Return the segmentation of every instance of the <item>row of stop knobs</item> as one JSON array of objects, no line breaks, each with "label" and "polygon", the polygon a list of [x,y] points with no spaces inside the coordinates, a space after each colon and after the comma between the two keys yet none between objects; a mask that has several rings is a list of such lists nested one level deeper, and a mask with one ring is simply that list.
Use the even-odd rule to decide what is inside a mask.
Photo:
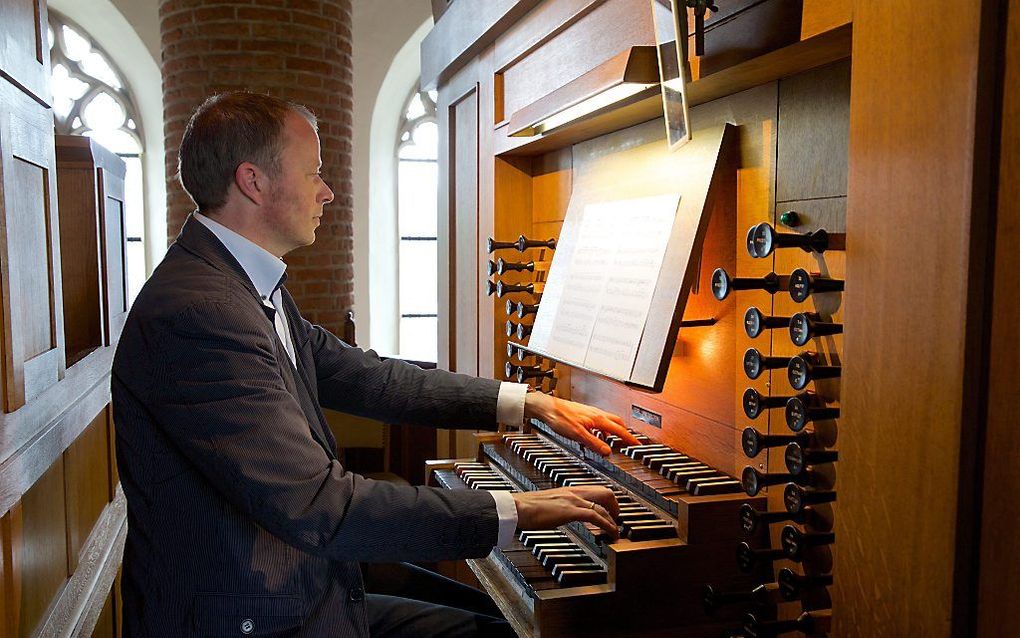
[{"label": "row of stop knobs", "polygon": [[[787,473],[762,472],[749,464],[740,477],[746,494],[754,497],[766,486],[784,484],[782,511],[759,511],[747,503],[740,510],[740,525],[748,535],[757,534],[762,527],[783,522],[779,547],[756,548],[743,541],[737,549],[738,566],[745,572],[753,572],[762,564],[782,559],[802,564],[811,551],[832,544],[836,538],[831,529],[814,529],[813,509],[836,500],[836,491],[822,487],[823,466],[838,461],[838,451],[825,448],[809,424],[838,418],[839,410],[807,387],[814,381],[840,378],[841,366],[827,364],[819,353],[808,349],[791,356],[770,356],[753,347],[744,352],[743,369],[748,379],[757,379],[768,370],[785,369],[791,386],[801,393],[788,396],[765,396],[749,387],[740,400],[745,414],[752,421],[769,409],[784,408],[789,434],[763,434],[752,426],[744,429],[740,442],[746,456],[753,459],[768,448],[783,448]],[[763,610],[746,614],[742,629],[731,636],[773,636],[793,632],[812,634],[829,629],[830,610],[807,610],[795,619],[774,620],[769,618],[776,597],[788,601],[804,600],[804,591],[817,591],[832,584],[832,573],[810,573],[809,564],[803,575],[785,566],[777,572],[775,582],[742,591],[720,591],[707,587],[704,600],[707,608],[725,604],[749,604]],[[712,289],[715,297],[722,301],[734,290],[763,290],[772,294],[786,289],[795,303],[805,303],[813,293],[843,292],[845,282],[800,268],[787,275],[768,274],[758,278],[733,278],[721,267],[712,274]],[[786,316],[771,316],[752,306],[745,312],[743,326],[748,337],[755,339],[769,329],[786,328],[794,344],[804,348],[814,339],[843,333],[843,325],[825,320],[816,312],[801,312]],[[761,223],[748,230],[746,246],[751,257],[766,258],[778,248],[793,247],[816,253],[845,247],[845,236],[821,230],[803,234],[779,233],[769,224]]]},{"label": "row of stop knobs", "polygon": [[[505,305],[506,314],[505,333],[508,338],[504,374],[507,379],[513,379],[520,383],[536,382],[540,385],[548,379],[550,389],[555,387],[557,374],[554,368],[542,368],[540,357],[535,357],[535,365],[528,365],[528,359],[535,356],[527,350],[524,344],[530,337],[533,326],[522,321],[528,317],[536,315],[540,304],[507,299]],[[486,282],[487,294],[501,298],[510,293],[542,294],[545,282],[535,281],[514,284],[505,282],[501,279],[494,281],[490,277],[504,275],[511,272],[532,273],[536,274],[547,272],[551,261],[515,261],[499,257],[495,260],[489,259]],[[529,249],[556,249],[556,239],[534,240],[522,235],[516,240],[502,242],[489,237],[486,250],[491,254],[499,250],[516,250],[522,253]],[[508,339],[517,339],[516,343]]]}]

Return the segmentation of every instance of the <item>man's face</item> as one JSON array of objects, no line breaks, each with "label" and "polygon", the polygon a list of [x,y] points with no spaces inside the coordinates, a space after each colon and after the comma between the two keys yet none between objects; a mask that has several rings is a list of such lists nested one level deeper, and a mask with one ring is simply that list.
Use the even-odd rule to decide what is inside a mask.
[{"label": "man's face", "polygon": [[323,206],[332,201],[334,194],[322,179],[319,173],[321,166],[319,138],[309,122],[296,113],[289,113],[282,132],[283,141],[279,170],[271,179],[271,185],[264,217],[267,233],[273,245],[273,251],[281,256],[299,247],[312,244],[323,213]]}]

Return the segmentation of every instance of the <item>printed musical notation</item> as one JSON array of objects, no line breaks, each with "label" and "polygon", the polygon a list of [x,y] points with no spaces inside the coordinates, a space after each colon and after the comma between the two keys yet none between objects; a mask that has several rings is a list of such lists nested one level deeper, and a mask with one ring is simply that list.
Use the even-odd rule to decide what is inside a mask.
[{"label": "printed musical notation", "polygon": [[585,206],[575,228],[564,227],[564,235],[573,234],[570,254],[558,254],[553,261],[530,341],[531,346],[556,358],[617,378],[628,379],[631,373],[672,228],[680,198],[678,193],[635,199],[593,203]]}]

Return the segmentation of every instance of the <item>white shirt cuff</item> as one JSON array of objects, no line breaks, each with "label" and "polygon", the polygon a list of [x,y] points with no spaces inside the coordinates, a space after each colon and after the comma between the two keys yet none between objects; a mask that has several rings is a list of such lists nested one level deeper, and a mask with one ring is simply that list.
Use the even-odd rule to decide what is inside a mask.
[{"label": "white shirt cuff", "polygon": [[495,502],[498,519],[498,532],[497,547],[501,549],[507,548],[514,539],[518,521],[518,517],[515,502],[510,492],[504,491],[489,491]]},{"label": "white shirt cuff", "polygon": [[496,411],[497,421],[509,426],[518,427],[524,424],[525,402],[528,385],[508,382],[501,382],[498,392]]}]

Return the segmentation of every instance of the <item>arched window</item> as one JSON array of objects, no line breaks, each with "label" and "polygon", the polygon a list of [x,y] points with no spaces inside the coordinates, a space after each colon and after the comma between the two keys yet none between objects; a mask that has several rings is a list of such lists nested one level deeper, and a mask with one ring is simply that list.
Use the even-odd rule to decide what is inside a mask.
[{"label": "arched window", "polygon": [[436,120],[436,94],[415,89],[407,102],[397,144],[398,178],[398,202],[399,264],[398,268],[399,304],[399,355],[404,358],[435,362],[437,357],[438,322],[437,185],[438,128]]},{"label": "arched window", "polygon": [[140,119],[129,89],[123,80],[124,76],[113,64],[108,56],[84,30],[51,8],[49,15],[49,41],[51,57],[51,82],[55,127],[58,134],[83,135],[91,137],[104,147],[120,156],[126,164],[124,224],[127,242],[126,266],[129,304],[134,299],[144,282],[145,274],[143,175],[140,156],[143,150]]}]

